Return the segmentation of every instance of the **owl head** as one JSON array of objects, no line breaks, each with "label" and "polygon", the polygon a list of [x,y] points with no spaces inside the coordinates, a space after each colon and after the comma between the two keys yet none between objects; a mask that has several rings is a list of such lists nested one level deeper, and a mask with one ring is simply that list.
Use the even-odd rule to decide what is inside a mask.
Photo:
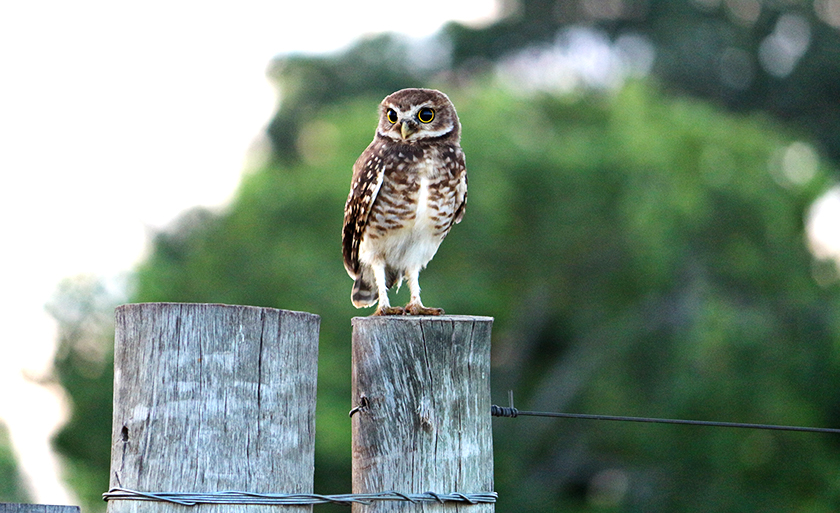
[{"label": "owl head", "polygon": [[460,139],[460,123],[453,104],[444,93],[431,89],[410,88],[397,91],[386,97],[380,104],[380,116],[377,135],[403,143],[417,143],[447,140],[458,143]]}]

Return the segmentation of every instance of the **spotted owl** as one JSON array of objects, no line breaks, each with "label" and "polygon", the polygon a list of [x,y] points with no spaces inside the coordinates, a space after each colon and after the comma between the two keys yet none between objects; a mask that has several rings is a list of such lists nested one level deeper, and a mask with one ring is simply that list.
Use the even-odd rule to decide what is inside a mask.
[{"label": "spotted owl", "polygon": [[[418,276],[432,258],[454,223],[460,222],[464,214],[467,196],[467,177],[464,154],[460,146],[461,125],[453,105],[447,96],[436,90],[411,88],[398,91],[386,97],[379,106],[379,121],[373,140],[354,164],[349,196],[346,202],[342,237],[344,265],[353,282],[351,301],[358,309],[379,303],[374,315],[443,315],[443,309],[425,307],[421,302]],[[406,279],[410,290],[410,300],[405,307],[391,307],[387,294],[389,289],[402,283]]]}]

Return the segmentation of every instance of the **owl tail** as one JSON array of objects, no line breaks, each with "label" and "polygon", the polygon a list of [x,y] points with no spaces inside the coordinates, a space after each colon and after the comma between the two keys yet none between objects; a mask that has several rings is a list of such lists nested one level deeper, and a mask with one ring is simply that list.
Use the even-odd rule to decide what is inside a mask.
[{"label": "owl tail", "polygon": [[353,305],[357,308],[363,308],[373,306],[378,300],[378,293],[377,289],[373,283],[364,280],[364,276],[359,276],[355,281],[352,289],[351,298]]},{"label": "owl tail", "polygon": [[[372,306],[378,301],[379,297],[378,288],[376,284],[373,271],[368,267],[364,267],[355,279],[351,294],[351,301],[356,308],[363,308]],[[386,287],[389,289],[397,284],[398,288],[402,281],[402,277],[400,273],[391,267],[386,267]]]}]

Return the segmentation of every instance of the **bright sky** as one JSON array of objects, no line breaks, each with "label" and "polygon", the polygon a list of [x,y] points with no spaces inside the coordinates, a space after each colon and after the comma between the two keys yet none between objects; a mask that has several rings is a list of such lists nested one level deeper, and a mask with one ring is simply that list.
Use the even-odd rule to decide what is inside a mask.
[{"label": "bright sky", "polygon": [[43,376],[52,357],[55,329],[43,309],[62,278],[85,273],[111,277],[130,269],[142,257],[148,227],[160,227],[191,206],[224,204],[234,190],[245,165],[245,153],[275,111],[276,96],[265,77],[266,64],[277,54],[299,51],[320,53],[344,47],[363,34],[397,30],[415,38],[431,35],[448,19],[483,22],[495,15],[495,0],[425,0],[420,9],[416,3],[363,0],[348,2],[195,1],[147,0],[140,2],[36,0],[0,3],[0,227],[3,261],[0,271],[0,327],[0,418],[9,426],[20,464],[30,480],[34,502],[58,504],[75,503],[60,483],[47,441],[62,418],[62,399],[23,376]]}]

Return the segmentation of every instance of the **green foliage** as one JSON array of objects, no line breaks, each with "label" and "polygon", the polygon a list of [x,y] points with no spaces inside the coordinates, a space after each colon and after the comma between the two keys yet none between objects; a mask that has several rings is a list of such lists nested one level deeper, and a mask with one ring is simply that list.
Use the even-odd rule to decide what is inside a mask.
[{"label": "green foliage", "polygon": [[713,0],[621,0],[602,2],[587,0],[501,0],[503,19],[484,27],[477,28],[451,23],[444,32],[452,47],[452,66],[458,70],[481,63],[492,63],[516,51],[552,43],[558,32],[570,26],[586,26],[605,31],[613,40],[628,34],[641,35],[653,44],[657,51],[652,73],[669,89],[713,101],[736,111],[763,110],[790,124],[795,124],[818,140],[826,154],[835,161],[840,160],[840,94],[840,35],[835,4],[827,2],[760,0],[741,2]]},{"label": "green foliage", "polygon": [[113,349],[114,333],[113,310],[118,302],[107,290],[103,283],[90,276],[81,276],[63,281],[47,309],[58,323],[59,335],[58,348],[53,365],[55,377],[66,391],[73,406],[70,420],[57,434],[53,442],[56,449],[66,457],[65,477],[83,503],[83,509],[90,512],[104,511],[105,505],[100,495],[108,489],[110,468],[113,368]]},{"label": "green foliage", "polygon": [[[652,73],[668,90],[703,98],[738,112],[764,111],[810,135],[819,142],[822,151],[835,161],[840,161],[840,67],[840,35],[835,4],[827,0],[814,1],[626,0],[599,1],[585,0],[500,0],[502,19],[481,28],[450,22],[437,36],[448,57],[430,66],[419,65],[407,40],[392,34],[363,39],[339,54],[315,57],[298,55],[277,57],[270,72],[282,92],[283,107],[268,128],[280,161],[290,165],[296,160],[295,139],[302,122],[321,106],[372,93],[380,98],[395,90],[419,83],[428,83],[443,74],[467,82],[475,72],[491,69],[496,62],[523,50],[555,44],[562,31],[571,27],[588,27],[601,31],[614,41],[624,36],[640,36],[653,45],[656,53]],[[414,49],[417,54],[434,55],[429,49]]]},{"label": "green foliage", "polygon": [[[780,179],[779,156],[794,139],[762,116],[732,117],[696,101],[669,98],[639,82],[612,96],[521,98],[487,86],[447,88],[460,113],[471,183],[465,220],[454,229],[422,278],[425,302],[453,313],[494,315],[494,400],[502,403],[508,389],[515,390],[520,408],[810,425],[838,425],[840,332],[838,288],[819,288],[810,277],[811,259],[803,243],[803,211],[826,183],[824,167],[804,186]],[[270,306],[313,312],[322,316],[316,458],[316,490],[331,493],[349,490],[349,318],[360,313],[349,304],[350,281],[340,263],[340,226],[352,163],[371,138],[379,98],[367,96],[309,112],[294,144],[301,157],[294,165],[268,167],[245,177],[235,201],[223,212],[194,211],[154,238],[153,251],[138,271],[134,301],[222,302]],[[838,506],[838,445],[821,436],[517,419],[496,419],[494,425],[499,508],[518,511],[597,510],[694,511],[828,510]],[[393,303],[408,299],[404,290]]]},{"label": "green foliage", "polygon": [[283,107],[268,126],[268,133],[277,151],[275,155],[279,161],[287,165],[295,163],[299,158],[297,138],[303,127],[321,106],[336,103],[362,95],[370,95],[381,98],[396,90],[408,87],[432,73],[438,71],[441,63],[426,63],[420,66],[413,65],[408,43],[396,34],[385,34],[361,39],[337,58],[333,56],[287,56],[275,58],[269,70],[269,75],[276,83],[282,94]]},{"label": "green foliage", "polygon": [[28,499],[26,494],[23,490],[22,481],[17,469],[15,458],[11,449],[11,445],[6,426],[0,421],[0,502],[25,503]]}]

